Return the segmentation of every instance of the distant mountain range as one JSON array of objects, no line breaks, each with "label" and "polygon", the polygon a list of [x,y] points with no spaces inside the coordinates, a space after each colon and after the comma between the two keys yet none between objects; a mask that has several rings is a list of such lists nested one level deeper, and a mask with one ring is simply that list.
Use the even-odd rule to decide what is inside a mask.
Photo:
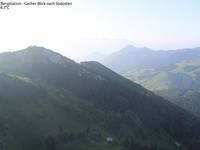
[{"label": "distant mountain range", "polygon": [[[200,120],[192,114],[145,89],[141,86],[121,76],[97,62],[87,62],[77,63],[72,60],[50,50],[40,47],[33,46],[20,51],[4,53],[0,54],[0,149],[11,150],[64,150],[68,149],[73,150],[131,150],[135,149],[140,150],[176,150],[180,149],[185,150],[198,150],[200,146]],[[111,143],[106,141],[107,138],[112,139]]]},{"label": "distant mountain range", "polygon": [[112,53],[119,49],[120,49],[126,46],[127,45],[132,45],[141,46],[141,44],[138,44],[129,40],[125,39],[108,39],[105,38],[101,39],[91,39],[83,40],[80,42],[75,42],[73,46],[74,50],[77,51],[79,57],[74,58],[75,60],[80,62],[81,61],[86,61],[86,60],[90,61],[95,60],[99,60]]},{"label": "distant mountain range", "polygon": [[200,116],[200,99],[199,101],[200,93],[200,48],[191,48],[174,50],[162,51],[156,51],[146,48],[137,48],[133,46],[127,46],[112,54],[101,59],[101,62],[108,67],[114,70],[135,82],[139,83],[148,89],[178,105],[194,113],[195,115]]},{"label": "distant mountain range", "polygon": [[152,68],[157,68],[166,67],[175,63],[183,61],[188,60],[199,58],[200,58],[200,48],[187,49],[171,50],[166,51],[162,50],[158,50],[156,51],[145,47],[141,48],[137,48],[133,46],[129,45],[116,52],[101,59],[101,62],[105,65],[120,73],[123,73],[136,70],[136,69],[147,68],[154,67]]}]

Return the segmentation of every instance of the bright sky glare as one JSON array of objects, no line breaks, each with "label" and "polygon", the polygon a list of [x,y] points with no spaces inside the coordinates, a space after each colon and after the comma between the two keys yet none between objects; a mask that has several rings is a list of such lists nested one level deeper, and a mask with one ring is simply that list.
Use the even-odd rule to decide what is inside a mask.
[{"label": "bright sky glare", "polygon": [[[91,43],[86,39],[126,39],[154,49],[171,49],[189,47],[195,47],[200,46],[200,18],[199,20],[200,12],[200,0],[67,0],[74,3],[72,6],[52,7],[35,6],[21,7],[14,6],[9,10],[0,10],[0,26],[1,30],[0,37],[0,52],[10,50],[15,50],[22,49],[30,45],[34,45],[43,46],[57,51],[69,57],[74,58],[91,52],[88,47]],[[50,0],[41,0],[45,2]],[[39,0],[31,0],[36,2]]]}]

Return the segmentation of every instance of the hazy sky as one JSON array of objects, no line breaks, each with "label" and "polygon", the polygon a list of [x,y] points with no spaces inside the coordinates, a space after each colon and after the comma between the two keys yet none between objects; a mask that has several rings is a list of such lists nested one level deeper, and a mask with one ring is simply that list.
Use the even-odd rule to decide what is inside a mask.
[{"label": "hazy sky", "polygon": [[[0,26],[1,30],[0,35],[0,51],[21,49],[31,45],[45,46],[73,58],[84,53],[88,53],[87,48],[90,43],[87,39],[126,39],[154,49],[164,49],[200,46],[200,8],[199,10],[200,0],[70,0],[73,2],[73,6],[61,7],[41,7],[30,6],[22,7],[11,7],[10,10],[0,10]],[[39,0],[31,0],[35,2]]]}]

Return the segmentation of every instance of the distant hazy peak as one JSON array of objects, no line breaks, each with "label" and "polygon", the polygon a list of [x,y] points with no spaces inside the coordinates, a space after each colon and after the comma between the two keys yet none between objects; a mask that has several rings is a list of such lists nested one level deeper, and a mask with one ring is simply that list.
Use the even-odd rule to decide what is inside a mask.
[{"label": "distant hazy peak", "polygon": [[[135,52],[148,51],[150,51],[150,49],[146,47],[136,47],[132,45],[128,45],[126,46],[120,50],[118,52],[123,52],[124,54],[124,52],[128,53]],[[116,53],[117,53],[117,52],[116,52]]]},{"label": "distant hazy peak", "polygon": [[128,45],[123,48],[121,49],[131,49],[136,48],[136,47],[132,45]]}]

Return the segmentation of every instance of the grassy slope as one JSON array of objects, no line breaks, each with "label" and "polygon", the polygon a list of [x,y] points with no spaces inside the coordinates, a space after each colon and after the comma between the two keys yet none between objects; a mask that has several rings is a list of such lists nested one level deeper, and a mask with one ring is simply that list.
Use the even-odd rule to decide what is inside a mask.
[{"label": "grassy slope", "polygon": [[200,61],[198,60],[192,60],[190,61],[185,61],[178,63],[175,65],[171,67],[159,69],[155,69],[151,68],[147,69],[143,69],[132,72],[126,73],[125,76],[134,81],[142,85],[148,89],[166,98],[184,108],[191,111],[195,114],[199,116],[200,116],[200,103],[198,99],[200,95],[199,91],[200,87],[199,77],[200,75]]},{"label": "grassy slope", "polygon": [[[45,141],[50,137],[54,137],[57,143],[55,143],[56,146],[60,145],[62,148],[67,147],[71,147],[71,149],[76,149],[77,147],[80,149],[93,149],[97,148],[110,149],[114,148],[118,145],[117,148],[120,148],[119,144],[113,144],[109,145],[105,143],[105,139],[108,134],[104,129],[102,132],[103,134],[98,136],[93,139],[93,131],[87,131],[90,130],[94,130],[99,126],[92,126],[99,123],[98,119],[98,113],[100,117],[102,112],[98,112],[91,103],[81,100],[68,91],[63,89],[59,89],[49,86],[42,86],[34,85],[29,82],[24,81],[24,78],[20,77],[14,78],[12,75],[12,78],[4,74],[0,74],[0,96],[1,94],[0,103],[1,103],[0,108],[0,118],[1,142],[3,146],[7,149],[15,150],[26,149],[32,150],[39,149],[45,149],[46,147]],[[70,136],[69,143],[78,143],[70,145],[71,144],[63,144],[68,143],[66,138],[66,142],[60,142],[60,138],[68,135],[67,134],[75,136],[80,136],[78,140],[73,141]],[[83,141],[81,136],[84,136],[85,133],[92,137],[85,137]],[[12,95],[10,93],[13,88]],[[83,145],[87,144],[87,146]],[[99,144],[101,145],[99,148]]]}]

